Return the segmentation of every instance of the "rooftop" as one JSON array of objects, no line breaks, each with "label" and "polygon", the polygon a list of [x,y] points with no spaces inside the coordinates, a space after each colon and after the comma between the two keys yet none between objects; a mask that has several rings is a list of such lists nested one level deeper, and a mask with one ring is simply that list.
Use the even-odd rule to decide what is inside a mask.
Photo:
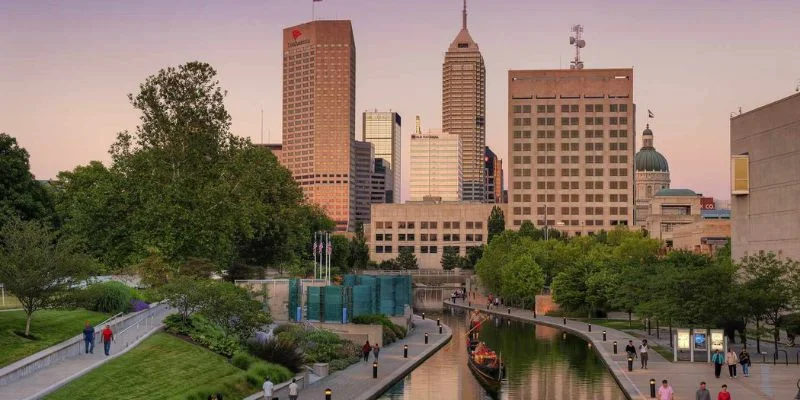
[{"label": "rooftop", "polygon": [[693,197],[698,196],[698,194],[693,191],[689,189],[662,189],[655,194],[655,196],[673,196],[680,197],[678,196]]}]

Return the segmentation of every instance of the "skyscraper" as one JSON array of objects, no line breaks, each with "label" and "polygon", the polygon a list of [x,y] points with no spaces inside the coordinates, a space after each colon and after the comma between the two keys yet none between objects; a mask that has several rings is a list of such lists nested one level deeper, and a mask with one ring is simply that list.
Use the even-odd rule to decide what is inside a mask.
[{"label": "skyscraper", "polygon": [[354,151],[356,167],[355,179],[356,185],[356,209],[355,220],[366,224],[370,222],[371,186],[371,181],[374,171],[374,148],[372,143],[361,141],[355,141],[354,146]]},{"label": "skyscraper", "polygon": [[363,114],[363,140],[374,145],[375,152],[374,157],[377,159],[384,159],[384,165],[392,170],[393,176],[385,181],[393,186],[386,188],[387,194],[386,202],[391,203],[399,203],[401,192],[401,116],[395,112],[380,112],[376,110],[374,111],[365,111]]},{"label": "skyscraper", "polygon": [[283,29],[283,139],[282,160],[302,189],[307,200],[320,206],[335,223],[338,231],[354,229],[355,199],[355,161],[354,157],[355,123],[355,45],[350,21],[327,21],[319,20]]},{"label": "skyscraper", "polygon": [[551,70],[509,71],[508,143],[509,155],[509,225],[518,228],[524,220],[529,220],[539,227],[545,226],[574,234],[587,234],[610,229],[617,225],[633,225],[633,208],[635,131],[632,69],[574,69],[570,70]]},{"label": "skyscraper", "polygon": [[442,100],[442,128],[444,132],[460,136],[463,148],[463,201],[485,201],[484,161],[486,100],[485,91],[486,72],[483,58],[476,43],[469,34],[467,24],[466,0],[464,0],[464,7],[462,13],[462,28],[450,45],[446,53],[443,65]]},{"label": "skyscraper", "polygon": [[410,183],[410,201],[422,201],[430,198],[445,201],[460,201],[462,184],[462,153],[461,138],[457,135],[453,135],[442,132],[430,132],[422,135],[418,119],[416,134],[412,135],[410,145],[411,178]]},{"label": "skyscraper", "polygon": [[503,203],[503,196],[502,194],[504,189],[503,178],[502,159],[498,158],[496,154],[487,146],[485,148],[485,178],[486,182],[485,195],[485,202],[490,203]]}]

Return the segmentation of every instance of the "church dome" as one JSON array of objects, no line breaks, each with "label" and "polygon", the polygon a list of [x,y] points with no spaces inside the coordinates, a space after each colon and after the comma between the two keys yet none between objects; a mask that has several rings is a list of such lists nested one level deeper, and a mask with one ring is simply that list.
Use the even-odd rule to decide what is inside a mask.
[{"label": "church dome", "polygon": [[648,124],[648,125],[643,134],[643,145],[640,151],[635,154],[634,162],[635,170],[637,171],[662,172],[669,172],[668,162],[662,154],[655,150],[653,143],[653,133]]}]

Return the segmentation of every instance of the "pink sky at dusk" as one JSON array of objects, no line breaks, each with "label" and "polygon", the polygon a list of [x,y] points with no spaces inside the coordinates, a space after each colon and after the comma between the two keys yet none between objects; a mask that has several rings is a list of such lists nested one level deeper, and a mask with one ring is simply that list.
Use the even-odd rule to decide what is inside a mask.
[{"label": "pink sky at dusk", "polygon": [[[551,69],[566,66],[574,50],[567,44],[571,24],[583,23],[587,45],[582,54],[587,68],[633,67],[638,135],[645,128],[647,108],[656,113],[652,125],[656,147],[670,162],[672,187],[685,187],[719,198],[729,198],[729,114],[741,107],[745,111],[792,94],[800,76],[800,0],[576,0],[569,2],[518,0],[468,0],[470,32],[483,53],[487,68],[487,144],[505,160],[507,153],[507,70],[512,69]],[[229,93],[226,102],[235,133],[260,143],[260,109],[264,109],[264,142],[281,141],[281,29],[311,19],[311,0],[211,1],[56,1],[0,1],[0,131],[14,136],[31,154],[32,172],[40,179],[54,178],[57,173],[96,160],[109,161],[108,149],[118,131],[135,129],[139,117],[125,96],[136,91],[139,83],[162,68],[194,60],[207,61],[218,70],[220,83]],[[460,28],[461,0],[324,0],[316,5],[317,19],[350,19],[353,23],[357,53],[357,139],[361,139],[360,112],[367,109],[396,110],[403,116],[403,198],[407,197],[409,135],[413,134],[415,114],[421,115],[423,128],[441,127],[441,68],[444,52]]]}]

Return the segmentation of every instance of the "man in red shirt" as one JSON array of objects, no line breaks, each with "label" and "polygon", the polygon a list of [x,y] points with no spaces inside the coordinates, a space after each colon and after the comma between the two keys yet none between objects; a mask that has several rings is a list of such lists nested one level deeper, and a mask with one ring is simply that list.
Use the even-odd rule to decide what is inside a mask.
[{"label": "man in red shirt", "polygon": [[107,357],[110,353],[110,349],[111,343],[114,339],[114,336],[112,330],[111,330],[109,325],[106,325],[104,329],[103,329],[101,333],[102,335],[102,341],[104,345],[104,352]]}]

